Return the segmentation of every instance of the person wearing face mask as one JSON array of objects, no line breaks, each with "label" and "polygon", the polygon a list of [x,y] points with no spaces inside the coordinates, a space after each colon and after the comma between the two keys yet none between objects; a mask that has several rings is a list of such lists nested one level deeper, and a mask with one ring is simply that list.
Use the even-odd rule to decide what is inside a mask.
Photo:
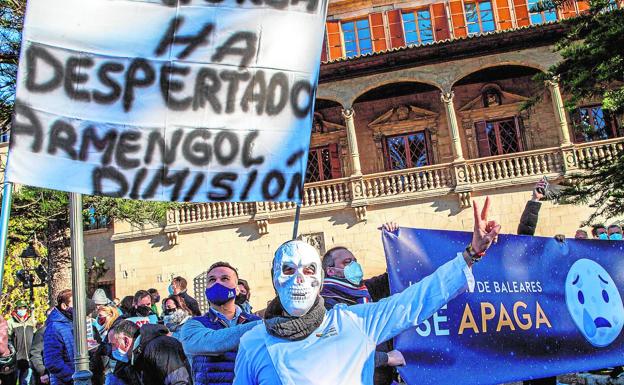
[{"label": "person wearing face mask", "polygon": [[168,336],[169,330],[163,325],[146,324],[140,328],[132,322],[125,320],[116,324],[108,336],[116,363],[113,373],[107,380],[107,384],[141,385],[192,385],[191,371],[190,366],[179,341],[172,337]]},{"label": "person wearing face mask", "polygon": [[187,322],[182,329],[180,337],[185,351],[191,359],[195,385],[222,384],[231,384],[234,377],[234,364],[237,352],[238,342],[242,334],[255,325],[252,321],[260,321],[259,317],[244,312],[235,302],[238,289],[238,274],[235,268],[226,262],[216,262],[208,269],[206,295],[210,308],[205,315],[193,318]]},{"label": "person wearing face mask", "polygon": [[136,323],[140,327],[146,324],[154,324],[158,323],[158,316],[151,310],[152,301],[152,297],[148,291],[144,290],[138,290],[135,294],[133,300],[133,306],[129,313],[121,317]]},{"label": "person wearing face mask", "polygon": [[243,279],[239,278],[238,283],[238,293],[235,301],[236,305],[240,306],[245,313],[252,314],[252,307],[249,302],[251,293],[250,292],[250,287],[247,281]]},{"label": "person wearing face mask", "polygon": [[596,239],[607,240],[608,238],[607,230],[605,225],[601,223],[593,225],[592,224],[592,228],[591,232],[594,239]]},{"label": "person wearing face mask", "polygon": [[46,321],[46,328],[43,340],[43,359],[45,367],[49,370],[50,385],[69,385],[73,384],[72,377],[74,373],[74,342],[72,322],[73,320],[73,306],[72,292],[69,288],[60,292],[56,299],[57,306],[50,313]]},{"label": "person wearing face mask", "polygon": [[191,317],[192,313],[182,298],[176,295],[172,295],[163,300],[163,324],[170,330],[172,337],[173,337],[179,340],[182,327]]},{"label": "person wearing face mask", "polygon": [[191,309],[193,316],[200,316],[201,312],[197,301],[187,293],[187,283],[186,279],[180,276],[176,276],[172,281],[168,289],[169,295],[178,295],[183,298],[189,309]]},{"label": "person wearing face mask", "polygon": [[612,224],[608,227],[607,231],[608,239],[611,240],[616,240],[620,241],[623,239],[622,230],[621,226],[617,224]]},{"label": "person wearing face mask", "polygon": [[158,305],[160,303],[161,299],[160,295],[157,289],[153,288],[146,290],[150,293],[151,297],[151,309],[153,313],[157,315],[158,318],[161,318],[162,314],[161,309]]},{"label": "person wearing face mask", "polygon": [[32,373],[30,367],[29,356],[29,352],[32,345],[33,338],[36,327],[36,322],[29,311],[27,302],[19,299],[16,303],[13,311],[8,321],[8,326],[9,338],[16,350],[17,354],[17,376],[19,385],[29,385]]},{"label": "person wearing face mask", "polygon": [[302,241],[289,241],[281,245],[275,253],[271,272],[277,296],[267,308],[264,323],[255,327],[241,338],[235,370],[234,385],[359,385],[369,385],[373,383],[374,360],[376,346],[421,323],[459,294],[474,288],[475,280],[471,269],[472,265],[480,260],[499,234],[501,226],[487,218],[490,202],[487,197],[483,210],[479,212],[477,203],[473,202],[475,224],[472,241],[451,260],[440,267],[432,274],[404,290],[378,302],[353,305],[338,304],[330,310],[325,310],[323,297],[319,296],[322,282],[322,266],[320,257],[314,247]]},{"label": "person wearing face mask", "polygon": [[[327,251],[322,259],[323,270],[325,275],[321,292],[326,310],[328,310],[341,303],[346,304],[347,306],[366,303],[375,302],[391,295],[387,273],[365,280],[363,278],[364,274],[361,266],[351,251],[344,247],[337,246]],[[393,367],[405,365],[405,361],[400,351],[392,349],[392,340],[383,343],[378,346],[375,355],[375,370],[373,384],[378,385],[388,385],[392,383],[395,376]],[[395,223],[387,223],[382,226],[386,231],[395,232],[400,227]]]}]

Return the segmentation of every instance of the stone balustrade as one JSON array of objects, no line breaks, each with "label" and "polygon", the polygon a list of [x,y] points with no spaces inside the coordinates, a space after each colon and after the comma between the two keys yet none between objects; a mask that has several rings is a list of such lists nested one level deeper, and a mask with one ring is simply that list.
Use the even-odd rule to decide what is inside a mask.
[{"label": "stone balustrade", "polygon": [[[366,206],[392,201],[406,200],[457,193],[462,206],[469,205],[469,195],[471,191],[487,190],[515,184],[533,183],[543,177],[556,178],[580,170],[593,168],[604,162],[611,161],[619,153],[624,152],[624,137],[607,140],[524,152],[402,170],[349,177],[305,184],[302,202],[302,214],[315,213],[351,207],[355,209],[358,219],[366,218]],[[170,242],[175,244],[178,230],[256,221],[261,234],[268,232],[268,220],[282,217],[293,217],[296,204],[292,202],[221,202],[215,203],[188,204],[169,212],[165,233],[169,234]]]}]

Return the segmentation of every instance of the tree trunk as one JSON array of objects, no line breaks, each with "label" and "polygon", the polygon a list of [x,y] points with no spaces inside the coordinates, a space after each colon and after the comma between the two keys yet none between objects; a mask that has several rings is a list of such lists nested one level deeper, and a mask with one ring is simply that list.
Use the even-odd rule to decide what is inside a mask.
[{"label": "tree trunk", "polygon": [[53,306],[57,305],[56,302],[57,295],[63,290],[72,288],[71,254],[70,249],[70,236],[68,223],[61,219],[49,220],[47,229],[48,253],[49,291],[50,302]]}]

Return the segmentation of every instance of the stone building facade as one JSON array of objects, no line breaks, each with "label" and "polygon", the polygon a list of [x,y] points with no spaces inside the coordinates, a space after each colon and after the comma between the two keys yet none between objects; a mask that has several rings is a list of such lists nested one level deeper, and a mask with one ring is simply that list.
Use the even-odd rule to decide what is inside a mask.
[{"label": "stone building facade", "polygon": [[[538,12],[532,8],[533,0],[430,1],[426,0],[347,0],[330,2],[322,63],[298,236],[316,246],[321,253],[338,244],[352,249],[368,275],[380,274],[386,268],[378,226],[387,221],[397,221],[401,226],[469,231],[472,227],[471,200],[492,196],[492,215],[503,224],[503,233],[513,234],[534,183],[545,176],[556,184],[568,175],[606,161],[623,148],[621,117],[612,116],[600,107],[601,100],[586,100],[572,115],[563,109],[565,99],[555,78],[545,82],[534,80],[560,59],[552,45],[566,31],[558,20],[579,15],[589,6],[581,1],[562,9]],[[85,233],[87,255],[113,260],[107,284],[118,298],[154,286],[164,295],[172,276],[181,275],[188,279],[191,293],[205,303],[203,291],[206,267],[219,260],[230,261],[251,284],[253,305],[260,310],[274,295],[269,271],[273,250],[293,236],[294,203],[238,203],[191,204],[170,212],[165,226],[139,229],[120,223]],[[544,202],[536,235],[549,236],[559,233],[571,236],[590,212],[588,207],[562,206]],[[530,109],[523,108],[530,101],[535,101]]]}]

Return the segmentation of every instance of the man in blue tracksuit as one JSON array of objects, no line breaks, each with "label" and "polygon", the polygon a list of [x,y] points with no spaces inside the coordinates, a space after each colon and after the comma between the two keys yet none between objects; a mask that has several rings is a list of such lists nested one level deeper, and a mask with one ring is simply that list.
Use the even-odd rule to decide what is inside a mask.
[{"label": "man in blue tracksuit", "polygon": [[[234,378],[234,366],[239,338],[246,329],[240,326],[261,319],[257,316],[245,313],[235,303],[238,287],[238,274],[235,268],[225,262],[217,262],[210,267],[207,273],[207,282],[206,295],[210,305],[209,311],[205,315],[188,320],[182,329],[180,339],[183,345],[185,352],[191,356],[194,381],[195,385],[231,384]],[[212,330],[231,329],[236,329],[229,340],[223,340],[228,346],[206,343],[207,336],[201,331],[208,329]],[[222,353],[202,354],[207,347]]]},{"label": "man in blue tracksuit", "polygon": [[267,307],[264,325],[256,326],[242,337],[237,358],[235,385],[358,385],[371,385],[373,378],[375,346],[424,321],[454,297],[474,287],[474,279],[470,267],[483,256],[500,231],[500,225],[487,219],[489,197],[481,214],[474,201],[475,227],[472,241],[465,250],[427,277],[403,291],[375,303],[366,303],[349,306],[340,303],[327,312],[319,295],[322,279],[321,260],[315,248],[302,241],[289,241],[278,248],[274,257],[272,270],[273,284],[279,296]]}]

